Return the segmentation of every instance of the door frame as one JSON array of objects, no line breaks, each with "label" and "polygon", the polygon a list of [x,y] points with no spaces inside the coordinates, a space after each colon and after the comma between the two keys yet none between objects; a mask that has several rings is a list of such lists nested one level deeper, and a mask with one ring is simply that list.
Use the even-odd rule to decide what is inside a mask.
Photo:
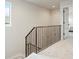
[{"label": "door frame", "polygon": [[[65,41],[66,37],[64,36],[68,34],[64,32],[66,31],[64,30],[66,30],[64,25],[66,22],[64,18],[64,12],[66,11],[64,11],[66,8],[69,9],[68,7],[64,7],[63,10],[63,38]],[[69,14],[69,10],[68,13]],[[69,15],[68,16],[69,19]],[[68,19],[68,21],[69,21],[69,20]],[[68,22],[68,24],[69,24],[69,23]]]}]

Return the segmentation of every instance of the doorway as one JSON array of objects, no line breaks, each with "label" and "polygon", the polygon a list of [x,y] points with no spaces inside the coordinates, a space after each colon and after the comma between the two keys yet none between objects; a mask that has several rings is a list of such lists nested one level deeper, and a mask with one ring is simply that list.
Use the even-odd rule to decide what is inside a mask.
[{"label": "doorway", "polygon": [[69,9],[70,8],[67,7],[63,8],[63,38],[66,39],[68,38],[69,34]]}]

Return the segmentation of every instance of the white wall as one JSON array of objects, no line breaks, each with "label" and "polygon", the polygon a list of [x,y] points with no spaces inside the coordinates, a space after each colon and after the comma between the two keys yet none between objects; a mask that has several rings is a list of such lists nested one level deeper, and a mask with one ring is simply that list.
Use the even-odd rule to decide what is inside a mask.
[{"label": "white wall", "polygon": [[6,27],[5,32],[5,39],[6,37],[5,42],[5,50],[6,50],[5,54],[6,52],[5,56],[6,54],[5,58],[8,59],[10,57],[14,56],[18,54],[22,54],[22,56],[25,52],[25,38],[26,34],[30,31],[28,30],[31,30],[32,27],[39,25],[51,25],[50,21],[51,23],[50,18],[50,14],[49,10],[36,6],[25,2],[26,1],[21,0],[23,1],[17,0],[12,0],[12,9],[11,14],[12,12],[11,19],[11,23],[12,21],[11,27]]},{"label": "white wall", "polygon": [[60,9],[55,9],[51,11],[51,17],[52,25],[60,25]]},{"label": "white wall", "polygon": [[71,7],[73,6],[69,7],[69,23],[72,28],[73,26],[73,7]]}]

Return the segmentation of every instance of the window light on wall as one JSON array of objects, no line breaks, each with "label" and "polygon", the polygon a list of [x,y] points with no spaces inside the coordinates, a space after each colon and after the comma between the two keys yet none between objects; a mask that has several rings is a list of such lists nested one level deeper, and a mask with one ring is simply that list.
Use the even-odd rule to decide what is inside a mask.
[{"label": "window light on wall", "polygon": [[7,26],[11,26],[11,2],[7,2],[6,0],[5,5],[5,25]]}]

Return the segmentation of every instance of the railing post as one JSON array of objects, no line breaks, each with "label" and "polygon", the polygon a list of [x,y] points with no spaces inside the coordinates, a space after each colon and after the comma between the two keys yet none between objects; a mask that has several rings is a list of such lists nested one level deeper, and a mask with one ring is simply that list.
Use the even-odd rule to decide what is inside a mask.
[{"label": "railing post", "polygon": [[61,41],[61,26],[59,26],[59,37]]},{"label": "railing post", "polygon": [[27,37],[25,37],[25,57],[27,57]]},{"label": "railing post", "polygon": [[36,28],[36,54],[37,52],[37,26]]},{"label": "railing post", "polygon": [[28,43],[28,56],[30,53],[30,43]]}]

